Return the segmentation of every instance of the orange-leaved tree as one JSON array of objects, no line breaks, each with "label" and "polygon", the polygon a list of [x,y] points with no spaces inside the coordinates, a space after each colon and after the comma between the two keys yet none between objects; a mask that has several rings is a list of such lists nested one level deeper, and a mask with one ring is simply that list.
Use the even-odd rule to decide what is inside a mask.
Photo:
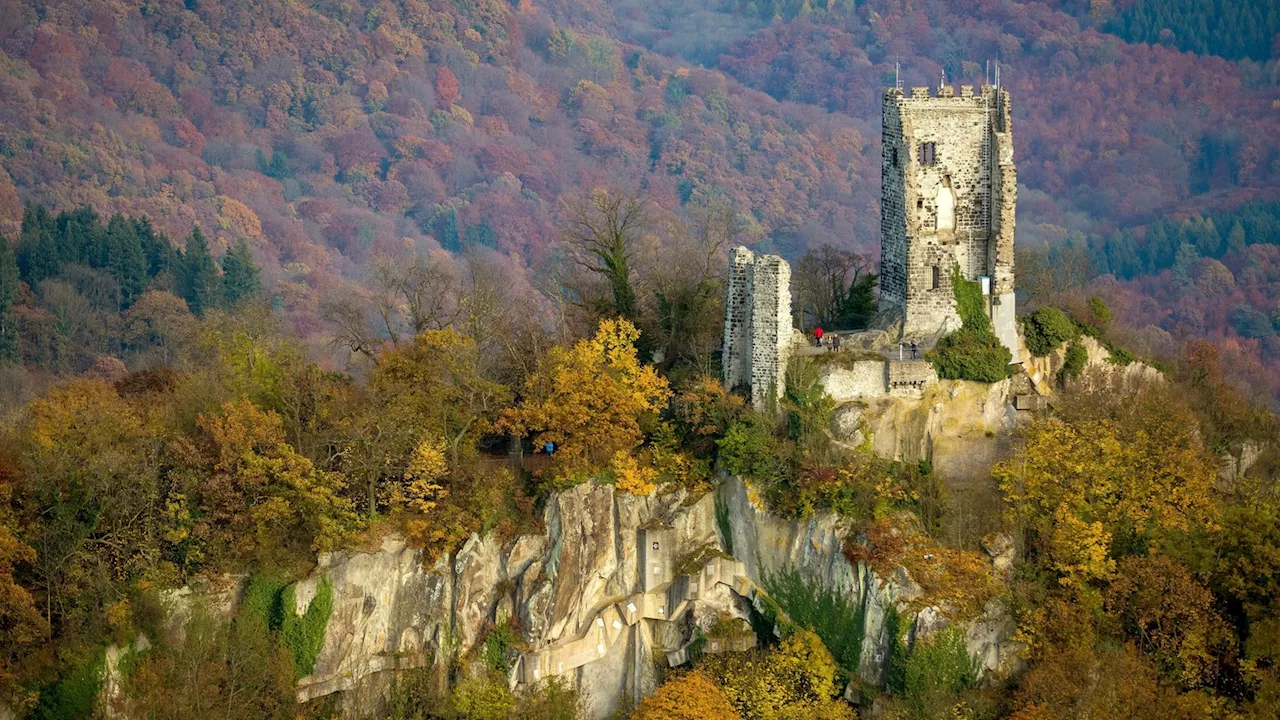
[{"label": "orange-leaved tree", "polygon": [[696,670],[667,681],[660,686],[655,694],[644,699],[632,716],[632,720],[736,720],[741,717],[730,703],[723,691],[703,674]]},{"label": "orange-leaved tree", "polygon": [[522,404],[504,414],[501,426],[518,434],[534,434],[534,445],[541,450],[550,443],[555,445],[556,479],[563,481],[601,469],[619,451],[631,451],[643,442],[642,416],[660,410],[671,396],[668,384],[651,366],[640,364],[635,345],[640,333],[631,322],[620,318],[602,320],[595,336],[569,347],[555,347],[526,383]]}]

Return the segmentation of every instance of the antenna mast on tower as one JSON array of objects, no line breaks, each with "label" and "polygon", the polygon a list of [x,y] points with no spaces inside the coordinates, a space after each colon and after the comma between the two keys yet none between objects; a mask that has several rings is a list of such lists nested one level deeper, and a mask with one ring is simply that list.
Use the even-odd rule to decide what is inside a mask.
[{"label": "antenna mast on tower", "polygon": [[900,75],[900,61],[895,61],[895,88],[901,91],[902,87],[902,83]]}]

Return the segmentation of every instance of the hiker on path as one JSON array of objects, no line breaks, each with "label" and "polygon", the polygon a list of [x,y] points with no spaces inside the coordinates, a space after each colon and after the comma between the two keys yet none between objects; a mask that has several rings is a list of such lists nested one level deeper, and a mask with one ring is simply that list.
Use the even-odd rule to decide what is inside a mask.
[{"label": "hiker on path", "polygon": [[918,350],[918,343],[913,340],[910,345],[912,360],[916,359]]},{"label": "hiker on path", "polygon": [[813,333],[815,340],[815,345],[820,348],[822,347],[823,330],[820,325],[814,329]]}]

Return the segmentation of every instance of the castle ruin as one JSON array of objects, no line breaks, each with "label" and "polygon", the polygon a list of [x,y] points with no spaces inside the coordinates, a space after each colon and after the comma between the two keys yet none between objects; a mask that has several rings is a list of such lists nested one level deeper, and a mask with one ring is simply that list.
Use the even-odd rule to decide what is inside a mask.
[{"label": "castle ruin", "polygon": [[727,388],[749,387],[752,401],[758,403],[769,397],[779,398],[784,390],[787,361],[792,337],[790,283],[790,266],[781,257],[774,255],[756,255],[741,245],[731,254],[728,283],[722,362],[724,379]]},{"label": "castle ruin", "polygon": [[927,87],[915,87],[907,97],[900,88],[887,89],[883,100],[881,308],[899,313],[903,319],[903,339],[929,339],[961,327],[951,282],[954,267],[967,280],[981,282],[994,332],[1019,363],[1015,318],[1014,273],[1014,239],[1016,188],[1009,93],[987,85],[976,95],[972,86],[961,86],[958,98],[952,88],[943,84],[932,97]]}]

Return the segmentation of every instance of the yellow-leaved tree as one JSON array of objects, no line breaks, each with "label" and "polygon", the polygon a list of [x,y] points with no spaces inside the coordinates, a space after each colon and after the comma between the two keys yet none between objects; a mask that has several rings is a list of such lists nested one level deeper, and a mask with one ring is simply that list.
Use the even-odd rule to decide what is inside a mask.
[{"label": "yellow-leaved tree", "polygon": [[521,435],[533,434],[535,447],[542,450],[550,443],[554,445],[555,480],[564,482],[601,469],[620,451],[631,451],[643,442],[642,416],[660,410],[670,397],[668,383],[651,366],[640,364],[635,345],[640,333],[632,323],[621,318],[602,321],[595,336],[567,348],[555,347],[526,382],[522,404],[504,414],[500,427]]},{"label": "yellow-leaved tree", "polygon": [[1040,420],[1028,428],[1021,452],[992,468],[1017,522],[1024,531],[1029,551],[1047,558],[1063,585],[1081,591],[1109,578],[1115,570],[1112,548],[1157,545],[1165,534],[1212,522],[1216,511],[1211,492],[1215,472],[1212,460],[1200,441],[1192,416],[1162,393],[1133,396],[1123,410],[1103,419],[1072,418]]},{"label": "yellow-leaved tree", "polygon": [[737,720],[741,718],[721,689],[703,674],[695,670],[667,681],[660,686],[656,693],[644,699],[632,716],[632,720]]}]

